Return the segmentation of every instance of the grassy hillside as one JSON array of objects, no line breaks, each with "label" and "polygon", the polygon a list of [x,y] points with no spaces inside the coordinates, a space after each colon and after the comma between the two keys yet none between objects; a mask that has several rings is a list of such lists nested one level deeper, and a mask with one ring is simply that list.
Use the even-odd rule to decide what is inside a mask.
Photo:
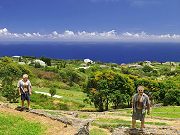
[{"label": "grassy hillside", "polygon": [[15,116],[10,114],[0,112],[0,134],[3,135],[21,135],[19,134],[24,135],[26,134],[31,135],[43,135],[44,132],[42,131],[45,129],[40,123],[36,122],[37,123],[29,121],[28,121],[23,118],[19,116]]},{"label": "grassy hillside", "polygon": [[[81,60],[63,60],[44,58],[39,58],[49,63],[45,67],[38,64],[34,62],[35,57],[29,57],[27,56],[20,59],[13,59],[8,57],[4,57],[0,58],[0,92],[1,96],[0,100],[6,100],[2,96],[6,97],[10,101],[11,97],[8,97],[7,93],[3,92],[3,80],[8,80],[7,76],[12,79],[13,84],[10,89],[14,89],[13,93],[14,93],[17,82],[21,77],[25,73],[29,74],[30,79],[33,86],[33,91],[47,92],[48,93],[51,88],[55,88],[57,93],[56,94],[63,97],[60,99],[58,99],[33,93],[32,98],[32,107],[35,108],[53,109],[74,110],[95,110],[93,103],[89,104],[92,99],[89,99],[87,96],[86,85],[89,79],[92,75],[96,75],[100,72],[104,71],[112,71],[116,73],[119,73],[125,76],[130,80],[133,90],[129,96],[131,97],[136,91],[137,85],[145,85],[145,93],[151,93],[151,97],[154,103],[162,103],[165,105],[179,105],[180,80],[180,62],[168,62],[164,63],[154,62],[149,62],[149,61],[126,64],[121,65],[113,63],[100,63],[102,62],[86,63]],[[123,105],[118,107],[128,107],[128,102],[123,101]],[[110,109],[113,108],[113,104],[110,102]],[[9,85],[4,87],[5,90],[9,88]],[[11,102],[18,101],[16,100],[12,100]],[[165,102],[170,101],[172,102]]]}]

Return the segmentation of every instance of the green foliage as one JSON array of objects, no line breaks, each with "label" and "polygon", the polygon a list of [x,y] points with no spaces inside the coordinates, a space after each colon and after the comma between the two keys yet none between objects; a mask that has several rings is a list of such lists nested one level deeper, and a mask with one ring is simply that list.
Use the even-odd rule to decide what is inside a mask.
[{"label": "green foliage", "polygon": [[153,68],[147,65],[146,65],[141,69],[145,72],[152,72],[153,70]]},{"label": "green foliage", "polygon": [[126,94],[126,98],[131,96],[133,92],[133,82],[126,76],[125,75],[114,72],[111,70],[105,70],[103,71],[99,71],[94,73],[89,79],[85,90],[84,91],[90,99],[91,102],[95,104],[93,105],[100,111],[108,110],[109,104],[112,103],[116,106],[117,108],[120,103],[122,104],[126,102],[127,101],[123,98]]},{"label": "green foliage", "polygon": [[56,93],[56,88],[55,87],[51,87],[49,91],[49,92],[51,95],[52,98]]},{"label": "green foliage", "polygon": [[50,58],[42,57],[39,59],[45,62],[47,66],[51,66],[51,59]]},{"label": "green foliage", "polygon": [[4,66],[0,67],[0,77],[2,80],[2,95],[7,98],[8,101],[13,102],[17,102],[18,94],[18,92],[15,85],[13,84],[13,80],[14,81],[22,75],[22,72],[15,63],[6,63],[6,62],[2,64]]},{"label": "green foliage", "polygon": [[86,77],[86,76],[82,74],[84,73],[79,72],[79,71],[72,68],[66,68],[59,70],[59,77],[61,80],[62,81],[67,83],[71,86],[73,86],[73,83],[76,83],[80,85],[81,86],[82,86],[84,81],[85,81]]},{"label": "green foliage", "polygon": [[1,60],[2,62],[7,63],[12,63],[13,61],[13,59],[9,57],[5,56],[6,57],[2,57]]},{"label": "green foliage", "polygon": [[17,87],[11,84],[4,84],[3,87],[2,92],[2,96],[6,97],[8,101],[16,103],[14,102],[18,102],[18,100],[17,100],[19,96],[18,92]]},{"label": "green foliage", "polygon": [[35,66],[34,64],[35,68],[41,68],[41,64],[38,62],[33,63],[35,64]]},{"label": "green foliage", "polygon": [[39,123],[30,122],[21,117],[19,117],[12,115],[8,114],[0,113],[0,134],[3,135],[27,135],[25,134],[32,135],[42,135],[44,132],[43,131],[45,128]]},{"label": "green foliage", "polygon": [[163,101],[164,105],[178,105],[179,107],[180,103],[180,90],[169,90],[165,95],[165,97]]}]

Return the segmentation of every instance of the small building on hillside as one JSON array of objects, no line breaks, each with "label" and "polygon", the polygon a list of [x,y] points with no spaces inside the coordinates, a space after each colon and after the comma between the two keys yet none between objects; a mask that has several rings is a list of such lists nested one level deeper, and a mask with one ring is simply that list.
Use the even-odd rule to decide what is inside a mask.
[{"label": "small building on hillside", "polygon": [[21,62],[22,60],[22,56],[12,56],[12,59],[17,62]]},{"label": "small building on hillside", "polygon": [[39,66],[45,67],[46,65],[46,63],[44,61],[37,59],[33,61],[35,62],[33,63],[39,63],[41,65]]},{"label": "small building on hillside", "polygon": [[88,59],[84,59],[84,62],[87,66],[89,64],[93,64],[94,62],[92,60]]}]

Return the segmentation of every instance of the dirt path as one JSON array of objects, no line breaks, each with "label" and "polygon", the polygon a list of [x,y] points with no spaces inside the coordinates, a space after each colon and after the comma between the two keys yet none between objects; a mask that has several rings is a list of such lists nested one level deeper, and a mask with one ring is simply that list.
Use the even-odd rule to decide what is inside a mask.
[{"label": "dirt path", "polygon": [[39,122],[45,126],[47,130],[45,131],[45,135],[72,135],[76,133],[75,127],[74,129],[73,127],[69,125],[67,127],[63,127],[66,125],[62,123],[51,119],[43,116],[38,116],[38,115],[26,112],[21,112],[8,108],[1,108],[0,106],[0,112],[7,113],[11,115],[20,116],[22,116],[24,119],[29,120],[33,122]]},{"label": "dirt path", "polygon": [[[93,119],[101,118],[108,119],[106,118],[113,119],[118,119],[122,120],[131,121],[132,117],[131,119],[131,116],[124,116],[124,114],[121,115],[121,113],[117,113],[117,116],[116,114],[114,115],[113,116],[111,112],[97,113],[93,113],[83,112],[83,114],[89,114],[87,115]],[[150,116],[152,115],[148,116],[148,114],[145,119],[146,122],[151,122],[166,123],[168,127],[169,126],[171,128],[175,129],[180,130],[180,119],[168,119],[164,118],[166,119],[155,117]],[[147,128],[148,127],[152,128],[156,128],[159,126],[155,125],[145,124]]]}]

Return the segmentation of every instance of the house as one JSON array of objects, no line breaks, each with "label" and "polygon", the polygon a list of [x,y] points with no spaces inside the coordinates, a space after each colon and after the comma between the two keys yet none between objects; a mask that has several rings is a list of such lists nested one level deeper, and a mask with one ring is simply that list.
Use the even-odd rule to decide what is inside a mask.
[{"label": "house", "polygon": [[22,56],[12,56],[13,60],[18,62],[22,60]]},{"label": "house", "polygon": [[46,65],[44,61],[37,59],[33,61],[35,62],[33,63],[39,63],[41,65],[39,66],[45,67]]},{"label": "house", "polygon": [[94,62],[92,60],[88,59],[84,59],[84,63],[87,65],[88,64],[93,64]]}]

